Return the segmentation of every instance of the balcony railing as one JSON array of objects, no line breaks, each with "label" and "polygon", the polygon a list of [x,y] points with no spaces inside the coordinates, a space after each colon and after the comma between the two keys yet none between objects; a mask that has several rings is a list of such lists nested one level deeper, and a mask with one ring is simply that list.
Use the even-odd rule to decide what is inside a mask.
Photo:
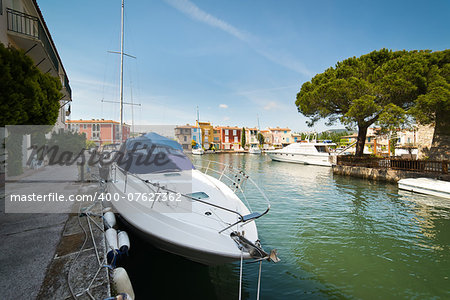
[{"label": "balcony railing", "polygon": [[69,80],[67,76],[65,75],[64,74],[63,87],[66,89],[70,99],[72,99],[72,94],[71,89],[69,84]]},{"label": "balcony railing", "polygon": [[57,56],[51,44],[42,24],[38,18],[34,16],[30,15],[8,8],[7,9],[7,24],[8,30],[14,32],[22,34],[31,37],[36,38],[40,40],[52,63],[57,73],[59,73],[59,65],[58,61]]},{"label": "balcony railing", "polygon": [[434,173],[443,174],[448,174],[449,171],[450,161],[417,160],[392,158],[362,157],[347,156],[337,156],[337,165],[351,166],[366,167],[371,168],[400,170],[418,172]]}]

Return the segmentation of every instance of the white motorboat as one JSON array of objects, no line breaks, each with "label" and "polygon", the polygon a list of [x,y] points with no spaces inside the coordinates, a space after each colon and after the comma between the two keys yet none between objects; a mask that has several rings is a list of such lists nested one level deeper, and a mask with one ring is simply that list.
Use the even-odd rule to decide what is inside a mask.
[{"label": "white motorboat", "polygon": [[450,182],[435,179],[427,178],[408,178],[406,179],[402,179],[398,181],[398,188],[403,190],[430,195],[446,198],[450,199]]},{"label": "white motorboat", "polygon": [[[161,249],[207,265],[216,265],[242,259],[277,260],[275,252],[267,253],[260,246],[257,228],[254,220],[266,214],[270,208],[270,203],[263,213],[251,212],[237,195],[246,200],[242,184],[253,184],[256,188],[251,190],[260,192],[262,198],[268,201],[266,196],[246,174],[231,167],[210,161],[204,168],[205,172],[196,169],[188,158],[183,153],[181,145],[174,141],[153,133],[149,133],[137,138],[128,139],[121,151],[124,159],[112,165],[107,189],[111,196],[113,206],[122,217],[152,243]],[[218,171],[213,165],[223,166]],[[146,160],[151,163],[141,163]]]},{"label": "white motorboat", "polygon": [[270,156],[272,160],[277,161],[296,163],[315,165],[324,166],[332,166],[331,154],[328,147],[337,145],[333,143],[307,142],[303,142],[299,143],[294,143],[287,146],[279,150],[275,150],[265,151]]},{"label": "white motorboat", "polygon": [[192,149],[192,154],[195,155],[202,155],[206,152],[201,148],[196,148],[198,149]]},{"label": "white motorboat", "polygon": [[250,147],[249,152],[251,154],[261,154],[261,149],[258,147]]}]

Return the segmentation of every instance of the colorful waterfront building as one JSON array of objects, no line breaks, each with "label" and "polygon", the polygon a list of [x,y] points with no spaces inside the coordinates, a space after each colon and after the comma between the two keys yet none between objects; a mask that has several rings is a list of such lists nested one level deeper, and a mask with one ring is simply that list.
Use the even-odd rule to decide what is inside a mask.
[{"label": "colorful waterfront building", "polygon": [[188,124],[184,125],[180,125],[175,127],[175,137],[178,143],[181,144],[183,149],[186,150],[192,150],[193,129],[194,127],[191,125]]},{"label": "colorful waterfront building", "polygon": [[242,150],[241,144],[241,135],[242,129],[238,127],[223,126],[219,126],[218,129],[220,129],[221,143],[220,149],[223,150]]},{"label": "colorful waterfront building", "polygon": [[120,137],[119,126],[120,128],[120,123],[116,121],[110,120],[99,119],[85,120],[79,119],[81,120],[66,120],[66,129],[72,131],[81,133],[85,133],[87,140],[93,141],[99,146],[106,144],[120,143],[124,141],[130,137],[130,125],[126,124],[123,124],[123,128],[122,139]]},{"label": "colorful waterfront building", "polygon": [[270,130],[262,130],[259,132],[263,135],[264,139],[264,142],[263,149],[271,149],[273,146],[273,142],[272,144],[273,138],[272,134]]},{"label": "colorful waterfront building", "polygon": [[221,135],[220,128],[216,126],[213,129],[213,145],[216,150],[220,149],[222,140],[221,139]]},{"label": "colorful waterfront building", "polygon": [[299,142],[301,142],[301,134],[299,133],[291,133],[292,138],[294,143]]},{"label": "colorful waterfront building", "polygon": [[200,143],[204,149],[208,149],[211,147],[209,146],[213,144],[213,127],[211,123],[209,122],[198,122],[197,120],[196,124],[196,128],[200,127],[201,131],[201,143]]},{"label": "colorful waterfront building", "polygon": [[191,131],[192,137],[192,141],[190,142],[194,141],[196,144],[197,145],[193,148],[202,147],[202,132],[201,128],[196,126],[192,126]]},{"label": "colorful waterfront building", "polygon": [[293,141],[291,134],[291,129],[287,128],[283,128],[277,127],[275,128],[268,128],[268,129],[272,134],[272,142],[275,147],[282,147],[291,144]]},{"label": "colorful waterfront building", "polygon": [[250,147],[257,147],[259,144],[257,137],[258,133],[258,129],[256,128],[245,128],[246,141],[246,145],[247,145]]}]

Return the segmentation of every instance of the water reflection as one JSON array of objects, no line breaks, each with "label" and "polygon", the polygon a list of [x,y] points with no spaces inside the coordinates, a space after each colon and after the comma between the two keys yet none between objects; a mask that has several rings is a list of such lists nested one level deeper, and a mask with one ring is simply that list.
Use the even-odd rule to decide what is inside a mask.
[{"label": "water reflection", "polygon": [[[270,299],[391,298],[449,298],[450,256],[450,204],[434,197],[401,192],[392,184],[334,175],[331,168],[272,162],[267,156],[222,154],[191,157],[195,164],[207,165],[206,158],[242,168],[264,189],[272,204],[271,213],[257,221],[259,233],[263,246],[267,249],[277,248],[282,261],[277,264],[263,263],[261,298]],[[163,291],[168,288],[167,299],[177,296],[195,295],[203,299],[236,299],[238,294],[239,276],[239,263],[208,268],[172,255],[150,250],[148,244],[132,249],[130,260],[134,263],[132,268],[134,277],[133,282],[141,299],[152,288]],[[256,299],[258,264],[245,264],[244,269],[244,299]],[[248,197],[253,209],[258,211],[264,208],[264,202],[257,198]],[[170,280],[172,273],[176,273],[175,282]]]}]

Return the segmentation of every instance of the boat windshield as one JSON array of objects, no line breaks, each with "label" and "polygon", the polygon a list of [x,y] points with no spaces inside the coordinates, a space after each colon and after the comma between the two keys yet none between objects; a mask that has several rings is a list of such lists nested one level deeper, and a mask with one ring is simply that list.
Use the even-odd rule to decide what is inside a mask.
[{"label": "boat windshield", "polygon": [[327,146],[320,145],[316,145],[315,147],[319,153],[327,153],[329,152]]},{"label": "boat windshield", "polygon": [[137,139],[135,140],[127,141],[124,157],[117,165],[129,172],[137,174],[159,173],[174,172],[179,172],[185,170],[191,170],[195,169],[192,163],[186,155],[174,144],[175,148],[167,143],[157,143],[148,139]]}]

